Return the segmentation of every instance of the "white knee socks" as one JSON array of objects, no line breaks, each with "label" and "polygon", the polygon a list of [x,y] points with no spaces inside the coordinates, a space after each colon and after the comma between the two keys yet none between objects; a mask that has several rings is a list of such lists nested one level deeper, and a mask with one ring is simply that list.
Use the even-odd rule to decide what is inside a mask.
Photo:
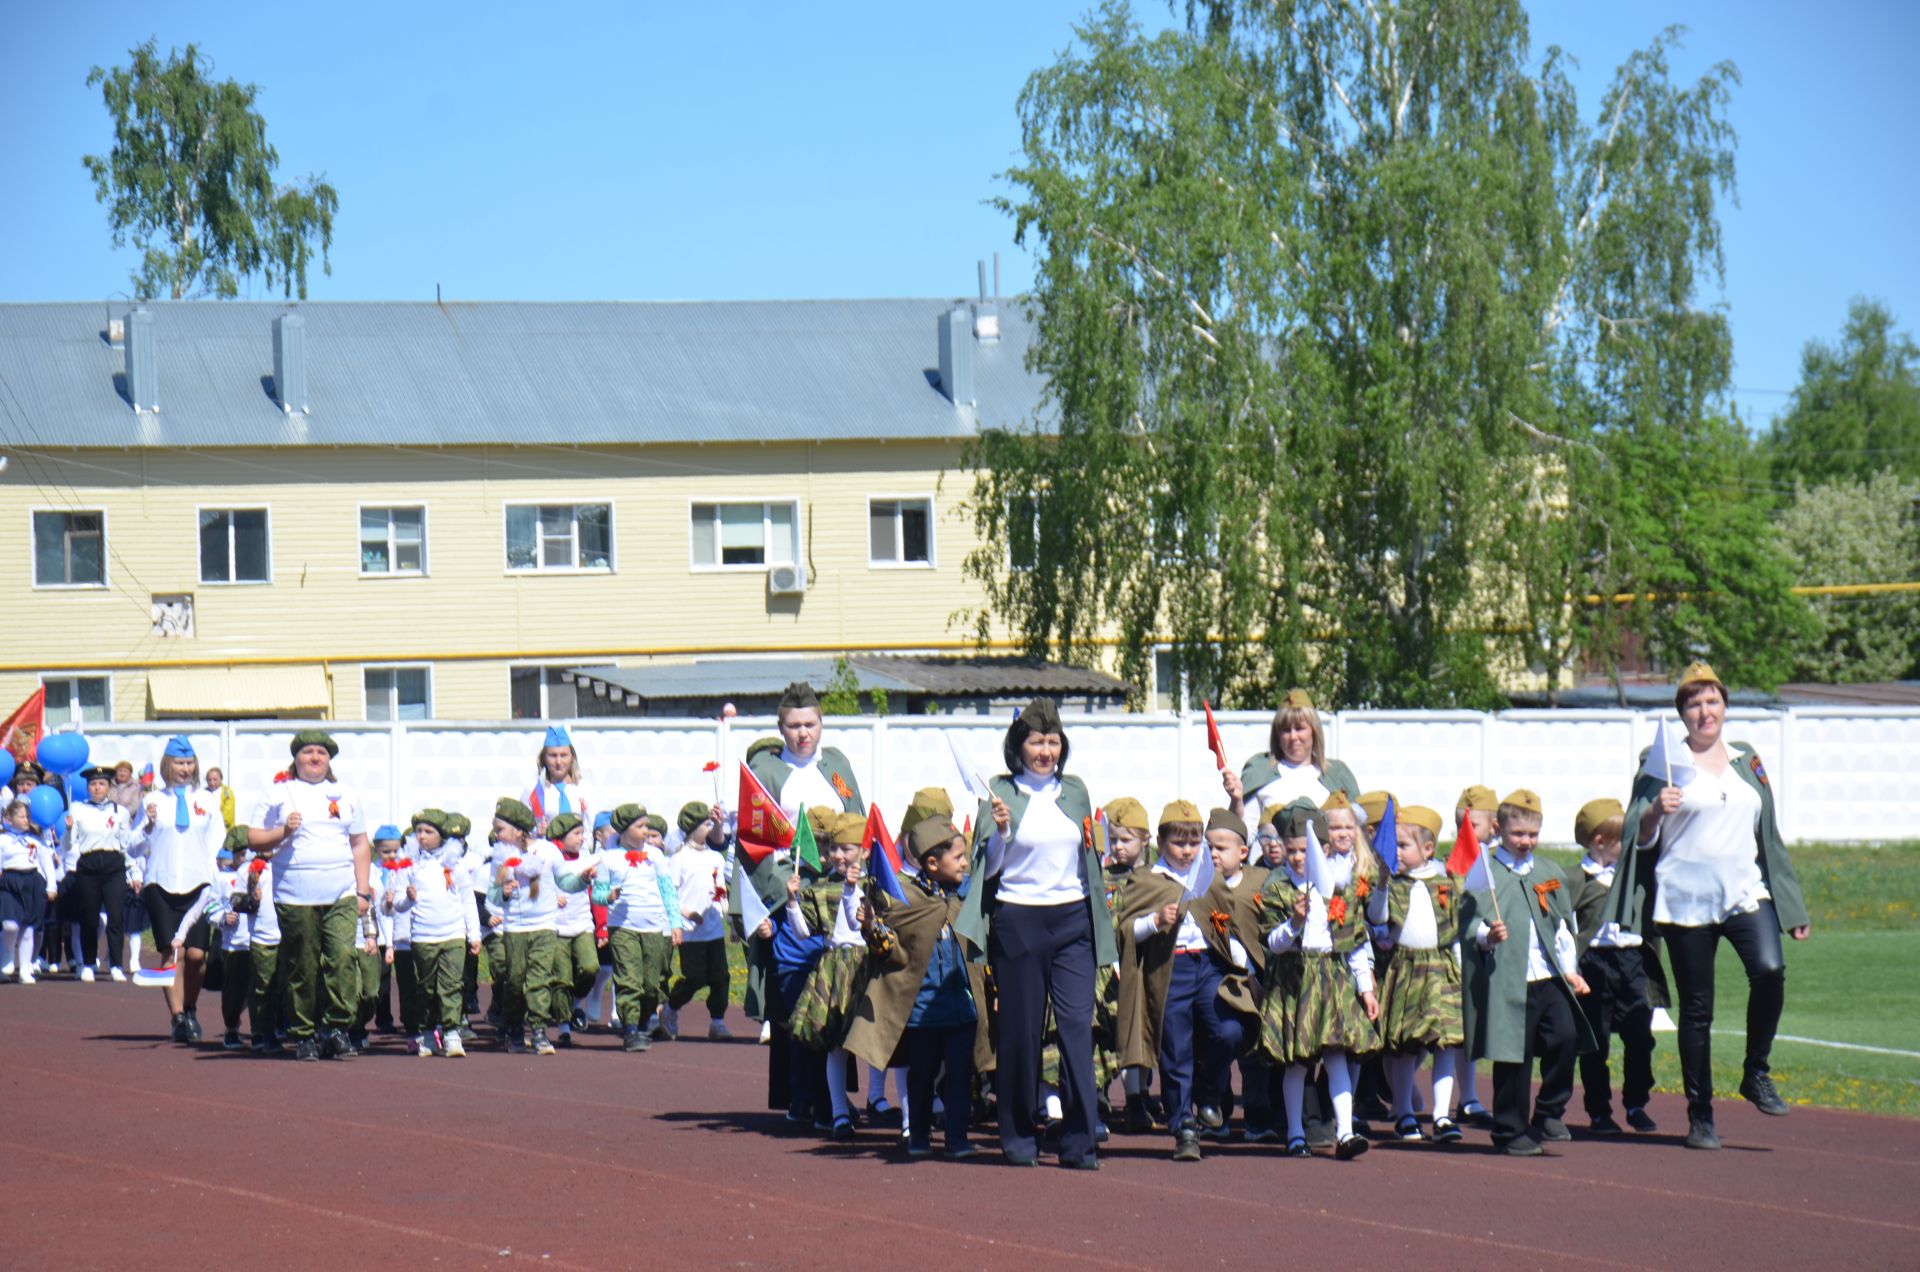
[{"label": "white knee socks", "polygon": [[846,1087],[846,1081],[848,1070],[849,1052],[837,1048],[828,1052],[826,1059],[826,1075],[833,1115],[836,1120],[851,1116]]},{"label": "white knee socks", "polygon": [[19,941],[20,931],[18,924],[12,921],[6,921],[0,928],[0,964],[10,968],[17,967],[16,953]]},{"label": "white knee socks", "polygon": [[1343,1051],[1329,1051],[1321,1055],[1326,1070],[1334,1115],[1337,1138],[1344,1139],[1352,1134],[1353,1080],[1348,1054]]},{"label": "white knee socks", "polygon": [[1433,1115],[1436,1119],[1452,1116],[1452,1101],[1455,1082],[1455,1059],[1458,1049],[1445,1047],[1433,1055]]},{"label": "white knee socks", "polygon": [[22,971],[31,971],[34,957],[36,930],[32,925],[19,930],[17,964]]},{"label": "white knee socks", "polygon": [[1288,1066],[1283,1075],[1283,1091],[1286,1108],[1287,1132],[1289,1140],[1304,1138],[1303,1105],[1307,1073],[1306,1066],[1297,1064]]},{"label": "white knee socks", "polygon": [[1461,1106],[1476,1105],[1481,1103],[1477,1095],[1475,1075],[1475,1068],[1464,1045],[1448,1049],[1453,1065],[1454,1075],[1457,1081]]},{"label": "white knee socks", "polygon": [[1414,1086],[1418,1070],[1420,1057],[1416,1054],[1394,1054],[1386,1057],[1386,1065],[1392,1092],[1392,1115],[1396,1123],[1401,1119],[1414,1113]]}]

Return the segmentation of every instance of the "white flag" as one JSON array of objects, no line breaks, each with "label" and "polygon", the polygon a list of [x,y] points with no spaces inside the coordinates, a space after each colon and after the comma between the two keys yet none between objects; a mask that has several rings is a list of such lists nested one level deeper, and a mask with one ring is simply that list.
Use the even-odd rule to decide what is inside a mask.
[{"label": "white flag", "polygon": [[1331,898],[1336,890],[1330,865],[1315,832],[1313,824],[1310,819],[1307,823],[1306,875],[1310,887],[1324,899]]},{"label": "white flag", "polygon": [[991,793],[987,783],[977,770],[962,754],[953,732],[943,730],[954,762],[967,789],[977,800],[986,801],[991,799]]},{"label": "white flag", "polygon": [[1189,901],[1201,897],[1210,889],[1215,877],[1215,870],[1209,846],[1203,843],[1196,859],[1191,865],[1186,877],[1187,881],[1184,890],[1184,899]]},{"label": "white flag", "polygon": [[1672,737],[1673,721],[1660,721],[1655,739],[1647,754],[1643,767],[1644,772],[1660,778],[1669,785],[1685,785],[1694,779],[1696,769],[1691,750]]},{"label": "white flag", "polygon": [[740,897],[743,931],[750,936],[770,917],[770,912],[757,890],[749,880],[742,864],[736,861],[734,884],[736,894]]}]

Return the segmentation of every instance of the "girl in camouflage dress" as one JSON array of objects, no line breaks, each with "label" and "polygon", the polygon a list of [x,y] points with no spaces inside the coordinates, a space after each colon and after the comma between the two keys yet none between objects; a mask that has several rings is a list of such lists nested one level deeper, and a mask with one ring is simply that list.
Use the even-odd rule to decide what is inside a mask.
[{"label": "girl in camouflage dress", "polygon": [[827,938],[827,947],[802,988],[788,1027],[795,1042],[825,1054],[826,1089],[832,1106],[831,1138],[841,1142],[851,1141],[854,1131],[847,1087],[849,1060],[844,1044],[854,1011],[864,995],[868,978],[868,953],[859,918],[862,848],[866,819],[858,813],[839,813],[829,817],[828,876],[805,891],[804,907],[809,928]]},{"label": "girl in camouflage dress", "polygon": [[1261,890],[1261,927],[1271,953],[1261,1008],[1261,1049],[1274,1064],[1282,1067],[1289,1156],[1308,1157],[1302,1107],[1308,1071],[1317,1060],[1326,1068],[1336,1126],[1336,1156],[1347,1161],[1367,1151],[1368,1141],[1353,1132],[1353,1087],[1349,1058],[1378,1049],[1378,1002],[1373,992],[1371,944],[1363,910],[1371,890],[1367,883],[1331,866],[1318,848],[1326,817],[1310,800],[1287,805],[1275,818],[1285,842],[1285,857]]},{"label": "girl in camouflage dress", "polygon": [[1369,920],[1387,930],[1381,946],[1393,950],[1381,981],[1381,1036],[1386,1050],[1397,1137],[1407,1141],[1422,1138],[1414,1111],[1413,1087],[1422,1056],[1433,1054],[1433,1139],[1444,1144],[1458,1142],[1463,1135],[1451,1116],[1454,1081],[1454,1053],[1464,1040],[1462,986],[1458,932],[1463,883],[1433,857],[1442,818],[1434,809],[1412,806],[1397,811],[1396,828],[1400,870],[1387,886],[1375,892],[1369,903]]}]

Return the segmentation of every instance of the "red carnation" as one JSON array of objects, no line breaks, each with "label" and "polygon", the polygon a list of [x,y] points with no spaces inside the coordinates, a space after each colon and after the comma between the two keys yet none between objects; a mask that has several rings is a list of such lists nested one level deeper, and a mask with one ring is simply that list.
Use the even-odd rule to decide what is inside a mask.
[{"label": "red carnation", "polygon": [[631,867],[636,867],[645,863],[648,859],[645,850],[630,850],[625,853],[626,863]]},{"label": "red carnation", "polygon": [[268,868],[269,862],[264,858],[256,858],[248,867],[250,873],[256,876],[262,873]]},{"label": "red carnation", "polygon": [[1338,927],[1345,924],[1347,916],[1347,904],[1344,898],[1337,895],[1327,900],[1327,920],[1330,927]]},{"label": "red carnation", "polygon": [[503,864],[508,869],[514,869],[520,866],[522,862],[522,858],[515,856],[506,859]]},{"label": "red carnation", "polygon": [[718,761],[708,761],[703,766],[703,772],[713,772],[718,770],[720,766]]}]

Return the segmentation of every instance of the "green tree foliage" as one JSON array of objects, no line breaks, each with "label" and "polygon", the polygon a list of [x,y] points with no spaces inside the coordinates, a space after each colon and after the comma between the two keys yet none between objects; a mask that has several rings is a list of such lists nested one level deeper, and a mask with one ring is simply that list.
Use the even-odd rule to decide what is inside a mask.
[{"label": "green tree foliage", "polygon": [[[826,687],[819,695],[823,715],[860,715],[862,710],[858,677],[848,658],[843,656],[835,660],[833,672]],[[889,714],[890,704],[889,696],[885,690],[877,687],[869,691],[868,697],[875,715],[885,716]]]},{"label": "green tree foliage", "polygon": [[1920,351],[1909,334],[1895,330],[1895,316],[1879,301],[1855,298],[1837,347],[1814,340],[1803,350],[1801,378],[1788,410],[1769,434],[1767,447],[1777,481],[1818,483],[1845,476],[1862,480],[1883,469],[1911,477],[1920,476]]},{"label": "green tree foliage", "polygon": [[309,265],[317,249],[324,273],[332,272],[328,256],[338,192],[320,176],[276,187],[277,151],[267,142],[265,120],[254,108],[257,86],[210,79],[212,67],[192,43],[161,58],[152,39],[130,51],[130,66],[90,70],[87,85],[99,86],[115,129],[110,153],[83,157],[100,201],[107,205],[114,246],[136,245],[144,256],[131,284],[139,298],[234,297],[246,275],[260,274],[268,288],[305,299]]},{"label": "green tree foliage", "polygon": [[[1030,79],[1019,103],[1025,155],[1002,206],[1038,249],[1033,364],[1050,386],[1042,418],[1025,431],[985,433],[969,452],[975,521],[991,546],[967,563],[990,597],[976,623],[1005,622],[1032,651],[1086,657],[1094,639],[1117,634],[1122,674],[1145,685],[1156,639],[1216,702],[1260,704],[1297,682],[1345,704],[1480,705],[1498,701],[1502,660],[1556,670],[1577,653],[1612,649],[1622,625],[1638,626],[1663,650],[1711,639],[1728,675],[1768,674],[1737,638],[1792,625],[1790,598],[1765,596],[1785,575],[1766,538],[1694,545],[1667,559],[1674,490],[1745,494],[1718,410],[1731,362],[1725,317],[1696,304],[1696,276],[1717,277],[1721,259],[1715,199],[1731,187],[1730,65],[1689,86],[1672,82],[1669,33],[1621,67],[1592,124],[1583,120],[1558,49],[1532,63],[1518,0],[1190,4],[1187,29],[1146,38],[1117,1],[1082,26],[1079,45]],[[1746,521],[1709,516],[1705,495],[1695,529],[1742,536]],[[1659,591],[1651,603],[1584,605],[1577,597]]]},{"label": "green tree foliage", "polygon": [[[1814,586],[1920,582],[1920,527],[1915,518],[1920,482],[1885,470],[1863,481],[1844,477],[1815,486],[1798,485],[1791,505],[1781,515],[1776,529],[1799,584]],[[1811,601],[1814,627],[1795,651],[1794,678],[1816,682],[1872,682],[1907,678],[1920,672],[1920,592],[1818,596]]]}]

